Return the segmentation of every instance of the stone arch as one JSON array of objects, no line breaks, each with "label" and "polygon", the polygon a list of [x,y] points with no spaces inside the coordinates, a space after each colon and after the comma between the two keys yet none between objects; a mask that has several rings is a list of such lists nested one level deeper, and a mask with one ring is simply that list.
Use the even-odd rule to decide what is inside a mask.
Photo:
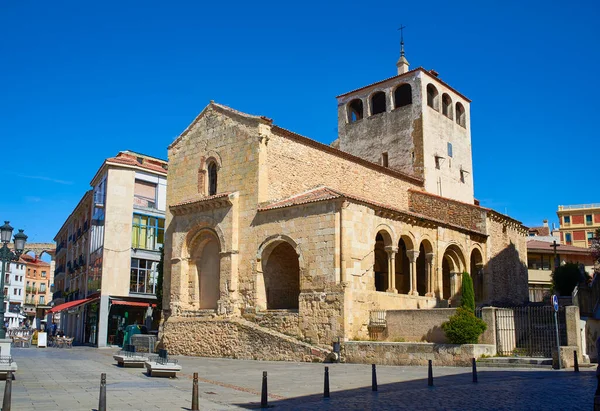
[{"label": "stone arch", "polygon": [[412,104],[412,89],[410,84],[406,83],[400,85],[393,91],[394,104],[394,108],[398,108]]},{"label": "stone arch", "polygon": [[466,125],[466,112],[464,107],[461,102],[457,102],[455,107],[456,113],[456,121],[460,126],[465,127]]},{"label": "stone arch", "polygon": [[387,227],[380,227],[375,236],[375,243],[373,249],[374,258],[373,269],[375,291],[386,292],[389,285],[389,258],[386,249],[392,246],[392,235],[387,231]]},{"label": "stone arch", "polygon": [[352,123],[357,121],[363,119],[364,115],[364,110],[363,103],[361,99],[354,99],[348,103],[347,107],[347,111],[348,123]]},{"label": "stone arch", "polygon": [[446,93],[445,92],[442,96],[442,114],[450,119],[453,119],[453,109],[452,100],[450,96]]},{"label": "stone arch", "polygon": [[193,248],[193,244],[196,239],[202,232],[207,230],[213,232],[218,239],[222,250],[225,251],[229,249],[229,245],[226,240],[222,229],[215,223],[214,219],[207,217],[198,217],[195,222],[197,223],[189,229],[181,246],[180,255],[177,255],[174,246],[172,258],[183,258],[181,259],[191,258],[191,253]]},{"label": "stone arch", "polygon": [[378,114],[383,113],[387,111],[387,100],[386,91],[379,90],[372,93],[369,98],[370,114],[372,116]]},{"label": "stone arch", "polygon": [[395,262],[395,282],[397,291],[402,294],[408,294],[411,290],[411,264],[407,253],[414,251],[415,238],[409,233],[402,235],[398,241],[398,253]]},{"label": "stone arch", "polygon": [[457,244],[453,243],[448,245],[443,255],[442,262],[442,298],[448,300],[455,296],[459,289],[458,278],[461,273],[465,270],[465,263],[464,254],[461,248]]},{"label": "stone arch", "polygon": [[484,288],[485,281],[484,272],[483,253],[479,247],[476,246],[472,248],[470,258],[470,274],[473,280],[473,284],[476,304],[483,302],[485,297],[484,293],[485,287]]},{"label": "stone arch", "polygon": [[222,160],[220,155],[215,151],[209,150],[206,154],[200,158],[200,163],[198,169],[198,192],[206,195],[210,195],[209,166],[213,164],[217,173],[217,175],[222,166]]},{"label": "stone arch", "polygon": [[433,288],[432,283],[432,274],[433,246],[431,241],[427,238],[423,238],[420,243],[419,248],[419,254],[416,261],[417,279],[417,290],[420,296],[421,295],[431,294]]},{"label": "stone arch", "polygon": [[195,284],[196,289],[192,291],[193,299],[192,304],[200,309],[217,309],[221,293],[220,286],[220,264],[221,244],[215,230],[208,228],[201,230],[194,236],[189,248],[190,252],[190,263],[189,267],[191,284]]},{"label": "stone arch", "polygon": [[428,84],[426,89],[427,91],[427,105],[437,111],[439,111],[438,100],[439,93],[436,87],[432,84]]},{"label": "stone arch", "polygon": [[257,269],[258,299],[257,306],[262,306],[268,309],[299,309],[300,279],[303,272],[304,262],[298,244],[289,237],[284,235],[277,235],[267,238],[259,247],[257,254]]},{"label": "stone arch", "polygon": [[391,246],[395,244],[395,240],[396,234],[394,229],[388,225],[382,223],[377,226],[375,230],[376,234],[376,235],[381,234],[383,238],[384,242],[384,246]]}]

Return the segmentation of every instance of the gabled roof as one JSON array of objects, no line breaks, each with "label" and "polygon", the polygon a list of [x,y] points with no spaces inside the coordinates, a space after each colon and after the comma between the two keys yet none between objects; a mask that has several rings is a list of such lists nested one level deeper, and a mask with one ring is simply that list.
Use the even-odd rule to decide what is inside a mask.
[{"label": "gabled roof", "polygon": [[336,98],[340,98],[354,93],[386,82],[393,79],[399,79],[407,76],[416,72],[421,72],[440,83],[444,86],[458,95],[470,103],[471,101],[470,99],[449,85],[438,77],[432,74],[430,71],[426,70],[422,67],[418,67],[405,73],[394,76],[388,78],[353,90],[342,94],[337,96]]},{"label": "gabled roof", "polygon": [[227,106],[221,104],[215,103],[212,99],[209,103],[183,131],[168,147],[169,149],[176,145],[180,141],[187,135],[206,113],[209,109],[213,109],[227,115],[230,115],[243,118],[249,120],[253,120],[258,122],[262,122],[266,124],[272,124],[272,120],[264,116],[253,115],[239,111]]}]

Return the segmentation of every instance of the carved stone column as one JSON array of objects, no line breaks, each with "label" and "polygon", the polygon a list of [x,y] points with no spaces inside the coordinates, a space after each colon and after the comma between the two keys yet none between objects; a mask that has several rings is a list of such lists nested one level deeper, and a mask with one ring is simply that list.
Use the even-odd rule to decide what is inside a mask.
[{"label": "carved stone column", "polygon": [[434,288],[433,271],[432,262],[433,264],[434,253],[428,253],[425,255],[426,269],[427,287],[427,291],[426,296],[430,297],[434,297]]},{"label": "carved stone column", "polygon": [[484,286],[484,263],[475,263],[476,271],[475,275],[477,276],[476,282],[477,288],[475,291],[476,303],[480,303],[485,299]]},{"label": "carved stone column", "polygon": [[395,282],[395,256],[399,247],[387,246],[384,248],[388,255],[388,287],[387,292],[398,293]]},{"label": "carved stone column", "polygon": [[449,300],[451,300],[456,296],[457,292],[457,287],[458,273],[456,272],[450,272],[450,296]]},{"label": "carved stone column", "polygon": [[417,286],[417,277],[416,262],[419,255],[419,251],[407,250],[406,253],[410,263],[410,288],[409,295],[418,295]]}]

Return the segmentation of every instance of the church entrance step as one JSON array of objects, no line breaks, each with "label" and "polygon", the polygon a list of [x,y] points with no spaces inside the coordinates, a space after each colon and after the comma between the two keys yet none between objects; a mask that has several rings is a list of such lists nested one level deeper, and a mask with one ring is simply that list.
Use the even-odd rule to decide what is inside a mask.
[{"label": "church entrance step", "polygon": [[543,368],[552,369],[552,358],[543,358],[521,357],[492,357],[490,358],[481,358],[477,360],[478,367],[489,367],[512,368]]}]

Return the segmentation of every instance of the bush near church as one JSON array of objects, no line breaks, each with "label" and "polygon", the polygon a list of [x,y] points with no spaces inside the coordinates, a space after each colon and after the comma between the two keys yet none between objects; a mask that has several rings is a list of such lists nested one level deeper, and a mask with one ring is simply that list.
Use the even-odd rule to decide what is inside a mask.
[{"label": "bush near church", "polygon": [[560,266],[555,269],[551,276],[552,278],[553,289],[562,296],[570,296],[575,288],[585,277],[586,281],[588,276],[586,273],[584,278],[582,278],[582,274],[578,264],[574,263],[567,263]]},{"label": "bush near church", "polygon": [[469,274],[465,272],[462,276],[462,294],[461,305],[457,310],[456,314],[450,317],[449,321],[442,324],[442,328],[451,344],[476,344],[481,334],[486,330],[487,326],[484,321],[476,317],[474,313],[475,307],[473,283]]}]

